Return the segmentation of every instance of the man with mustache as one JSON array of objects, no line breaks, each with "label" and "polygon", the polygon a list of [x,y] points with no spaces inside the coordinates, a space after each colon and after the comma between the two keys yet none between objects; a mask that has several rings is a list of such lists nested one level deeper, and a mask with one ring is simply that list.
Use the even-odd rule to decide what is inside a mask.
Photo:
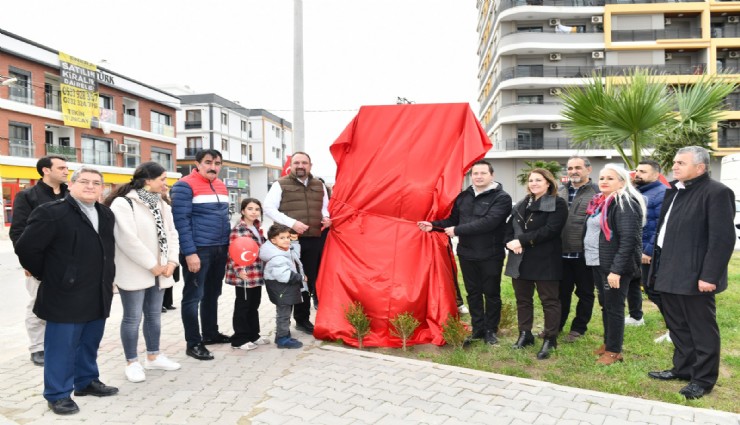
[{"label": "man with mustache", "polygon": [[303,302],[294,306],[294,318],[296,322],[296,329],[308,334],[313,334],[314,327],[310,320],[310,294],[313,294],[315,306],[319,306],[315,286],[323,245],[322,230],[331,226],[328,209],[329,198],[325,185],[310,173],[312,165],[309,155],[303,152],[295,152],[292,157],[290,174],[279,179],[272,185],[264,201],[264,213],[275,222],[293,228],[299,235],[299,241],[301,248],[301,259],[308,282],[309,293],[302,292]]},{"label": "man with mustache", "polygon": [[[180,243],[180,261],[183,271],[184,284],[181,311],[187,345],[186,354],[198,360],[211,360],[214,356],[204,345],[226,343],[230,342],[230,337],[221,333],[218,327],[218,298],[221,294],[229,243],[230,225],[228,212],[229,204],[228,192],[225,185],[218,177],[222,164],[222,156],[219,151],[212,149],[198,151],[195,156],[196,167],[192,172],[175,183],[171,190],[172,212]],[[202,334],[198,319],[199,310],[202,329]]]}]

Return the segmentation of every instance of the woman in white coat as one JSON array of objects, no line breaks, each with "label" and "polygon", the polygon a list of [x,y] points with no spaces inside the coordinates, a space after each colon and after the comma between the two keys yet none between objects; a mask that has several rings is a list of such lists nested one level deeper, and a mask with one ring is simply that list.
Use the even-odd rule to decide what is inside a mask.
[{"label": "woman in white coat", "polygon": [[[174,285],[173,272],[178,264],[179,246],[178,234],[174,225],[170,206],[160,196],[166,185],[166,170],[156,162],[147,162],[137,166],[131,181],[111,193],[105,201],[114,213],[116,222],[114,232],[116,243],[115,263],[116,267],[115,284],[118,288],[123,307],[123,317],[120,330],[122,342],[127,363],[125,374],[130,382],[142,382],[146,378],[144,369],[176,370],[181,366],[160,353],[161,312],[164,290]],[[143,315],[144,319],[143,331],[147,352],[143,367],[139,361],[137,352],[139,327]]]}]

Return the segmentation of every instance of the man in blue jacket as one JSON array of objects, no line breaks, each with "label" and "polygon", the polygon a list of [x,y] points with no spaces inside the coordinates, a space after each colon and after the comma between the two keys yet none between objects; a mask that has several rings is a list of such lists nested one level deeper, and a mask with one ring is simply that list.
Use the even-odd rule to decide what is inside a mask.
[{"label": "man in blue jacket", "polygon": [[[196,169],[173,185],[171,192],[173,217],[180,241],[180,262],[183,269],[184,285],[181,312],[187,345],[186,354],[199,360],[211,360],[214,356],[204,345],[230,342],[230,337],[219,332],[218,323],[218,298],[221,294],[228,249],[230,229],[228,212],[229,202],[228,191],[224,184],[218,177],[222,164],[222,155],[218,150],[209,149],[196,152]],[[199,307],[202,330],[202,335],[198,319]]]}]

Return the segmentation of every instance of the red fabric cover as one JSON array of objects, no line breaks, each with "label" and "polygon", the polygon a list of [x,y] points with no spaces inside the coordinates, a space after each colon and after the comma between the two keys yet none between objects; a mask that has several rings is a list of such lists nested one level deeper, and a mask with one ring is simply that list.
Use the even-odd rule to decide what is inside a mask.
[{"label": "red fabric cover", "polygon": [[441,219],[448,216],[455,198],[460,192],[465,171],[493,146],[467,104],[413,104],[385,106],[364,106],[330,148],[337,165],[337,176],[330,204],[332,224],[323,254],[317,285],[320,306],[316,320],[314,337],[327,340],[340,340],[357,347],[354,331],[345,318],[345,310],[351,302],[359,299],[371,320],[371,332],[363,341],[365,346],[401,347],[401,340],[391,335],[390,319],[403,312],[411,311],[420,323],[409,344],[444,344],[441,327],[449,315],[457,315],[452,263],[446,234],[438,232],[424,233],[416,225],[416,221]]}]

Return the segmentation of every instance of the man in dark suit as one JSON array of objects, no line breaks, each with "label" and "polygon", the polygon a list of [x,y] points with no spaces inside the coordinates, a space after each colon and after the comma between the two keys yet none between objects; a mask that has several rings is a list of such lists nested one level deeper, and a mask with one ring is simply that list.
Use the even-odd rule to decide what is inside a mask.
[{"label": "man in dark suit", "polygon": [[661,212],[649,280],[661,295],[664,317],[674,345],[673,369],[647,373],[651,378],[662,380],[685,380],[690,382],[678,392],[688,399],[697,399],[711,392],[718,378],[720,358],[720,336],[716,316],[715,294],[725,291],[728,284],[728,264],[734,250],[735,236],[734,226],[735,196],[731,189],[709,177],[709,153],[705,148],[691,146],[679,150],[674,159],[673,175],[676,180],[666,192]]},{"label": "man in dark suit", "polygon": [[97,353],[112,302],[114,273],[114,217],[111,210],[98,202],[103,190],[103,175],[93,168],[81,167],[73,173],[69,187],[69,197],[39,206],[30,215],[26,228],[14,246],[23,267],[41,282],[33,312],[40,318],[46,320],[44,379],[44,397],[55,414],[71,414],[79,411],[78,406],[70,397],[72,390],[76,396],[109,396],[117,393],[119,389],[100,383],[97,362]]}]

